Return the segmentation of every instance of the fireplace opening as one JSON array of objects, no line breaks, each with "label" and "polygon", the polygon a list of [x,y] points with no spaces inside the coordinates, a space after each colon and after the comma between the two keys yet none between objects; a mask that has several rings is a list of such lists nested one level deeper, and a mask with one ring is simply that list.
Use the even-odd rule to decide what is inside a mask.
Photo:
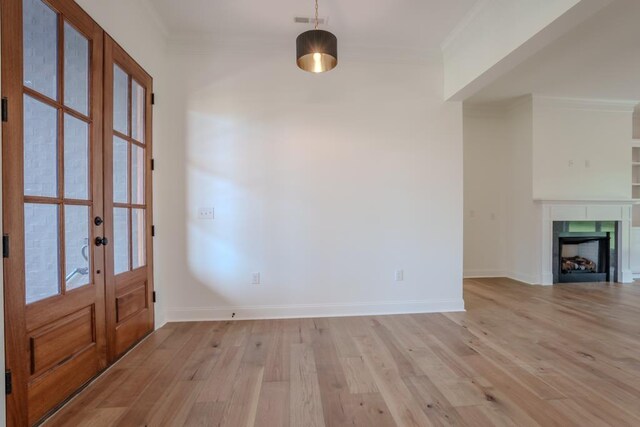
[{"label": "fireplace opening", "polygon": [[553,221],[553,255],[552,260],[553,283],[590,282],[615,282],[619,280],[618,255],[620,248],[620,222],[616,221]]},{"label": "fireplace opening", "polygon": [[597,233],[560,233],[558,237],[559,259],[558,283],[587,282],[609,282],[611,278],[610,275],[610,255],[611,235],[609,232]]}]

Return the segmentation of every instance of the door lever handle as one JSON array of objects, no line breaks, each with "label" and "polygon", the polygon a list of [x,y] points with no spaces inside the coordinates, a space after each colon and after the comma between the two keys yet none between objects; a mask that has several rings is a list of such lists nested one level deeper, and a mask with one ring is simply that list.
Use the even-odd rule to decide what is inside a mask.
[{"label": "door lever handle", "polygon": [[104,246],[108,245],[109,242],[107,238],[105,237],[96,237],[95,241],[95,245],[98,246],[104,245]]}]

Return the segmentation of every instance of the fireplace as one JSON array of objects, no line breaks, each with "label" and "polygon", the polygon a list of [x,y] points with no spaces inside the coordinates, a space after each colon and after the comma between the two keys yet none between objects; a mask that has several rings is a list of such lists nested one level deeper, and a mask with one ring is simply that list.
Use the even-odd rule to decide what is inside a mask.
[{"label": "fireplace", "polygon": [[557,268],[557,283],[596,282],[609,282],[611,278],[611,232],[594,233],[574,232],[558,233],[557,242],[558,253]]},{"label": "fireplace", "polygon": [[[538,199],[541,220],[540,257],[541,272],[539,276],[534,275],[529,278],[529,283],[540,283],[544,285],[551,285],[555,283],[560,283],[560,272],[559,238],[561,233],[587,233],[592,234],[610,232],[609,277],[610,282],[627,283],[633,283],[633,275],[631,269],[631,241],[632,207],[635,202],[631,200],[552,200]],[[539,260],[532,258],[534,263]]]}]

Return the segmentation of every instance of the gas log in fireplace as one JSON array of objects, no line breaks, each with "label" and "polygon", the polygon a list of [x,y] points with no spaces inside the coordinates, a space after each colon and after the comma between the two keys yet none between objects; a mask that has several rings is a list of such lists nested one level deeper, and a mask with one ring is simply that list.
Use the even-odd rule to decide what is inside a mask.
[{"label": "gas log in fireplace", "polygon": [[578,232],[564,232],[557,235],[558,260],[557,282],[561,283],[582,282],[610,282],[611,233],[607,232],[584,233]]}]

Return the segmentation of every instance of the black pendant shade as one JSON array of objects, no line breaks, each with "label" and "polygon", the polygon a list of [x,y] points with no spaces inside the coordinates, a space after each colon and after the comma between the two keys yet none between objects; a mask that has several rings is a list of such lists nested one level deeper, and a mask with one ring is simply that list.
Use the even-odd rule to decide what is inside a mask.
[{"label": "black pendant shade", "polygon": [[308,72],[319,73],[329,71],[336,67],[338,61],[337,48],[337,39],[335,35],[327,31],[315,29],[303,33],[298,36],[296,41],[297,59],[297,64],[299,68]]}]

